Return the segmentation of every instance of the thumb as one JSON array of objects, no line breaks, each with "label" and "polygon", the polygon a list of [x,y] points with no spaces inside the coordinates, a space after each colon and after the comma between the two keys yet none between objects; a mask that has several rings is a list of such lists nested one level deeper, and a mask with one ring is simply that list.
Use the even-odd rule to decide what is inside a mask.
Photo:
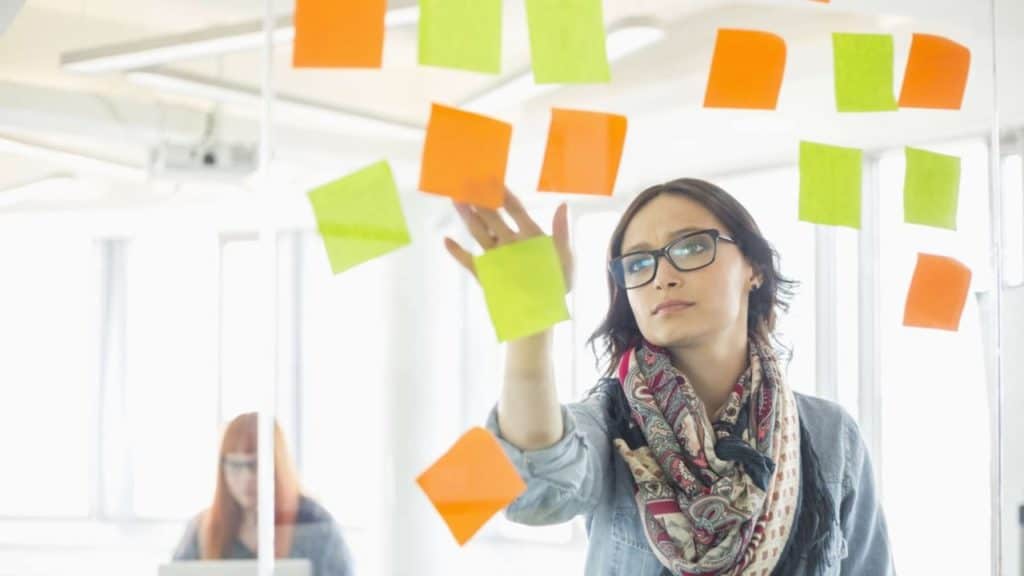
[{"label": "thumb", "polygon": [[552,235],[555,243],[560,251],[567,252],[569,244],[567,205],[564,203],[557,208],[553,219],[552,230]]},{"label": "thumb", "polygon": [[562,265],[567,292],[572,289],[573,267],[573,257],[571,252],[569,235],[567,211],[567,204],[562,204],[557,209],[553,220],[552,231],[553,240]]}]

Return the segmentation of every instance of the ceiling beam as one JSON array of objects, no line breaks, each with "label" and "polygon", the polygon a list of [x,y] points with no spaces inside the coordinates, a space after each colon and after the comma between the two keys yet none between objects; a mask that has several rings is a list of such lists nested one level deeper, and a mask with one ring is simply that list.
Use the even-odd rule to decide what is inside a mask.
[{"label": "ceiling beam", "polygon": [[[79,73],[91,74],[149,68],[195,58],[213,56],[235,52],[259,49],[264,39],[261,19],[238,24],[208,28],[194,31],[150,38],[132,42],[115,44],[63,53],[60,58],[60,64],[63,69]],[[396,28],[416,23],[419,16],[419,7],[414,5],[398,8],[392,8],[386,13],[385,24],[388,28]],[[290,46],[295,34],[293,15],[289,14],[278,17],[272,35],[275,45]]]}]

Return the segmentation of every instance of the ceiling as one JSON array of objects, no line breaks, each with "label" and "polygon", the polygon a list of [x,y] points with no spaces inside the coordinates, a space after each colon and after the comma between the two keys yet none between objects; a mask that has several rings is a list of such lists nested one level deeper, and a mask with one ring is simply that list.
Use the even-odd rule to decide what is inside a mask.
[{"label": "ceiling", "polygon": [[[982,0],[833,0],[829,6],[802,0],[604,0],[606,25],[639,21],[657,24],[666,34],[661,41],[615,63],[610,85],[565,86],[493,112],[515,126],[508,180],[512,189],[534,190],[552,105],[626,113],[631,124],[618,187],[624,194],[650,182],[686,174],[709,175],[795,161],[797,140],[810,139],[875,149],[985,132],[992,125],[993,89],[998,87],[1004,124],[1024,117],[1024,93],[1017,78],[1005,75],[992,82],[991,5]],[[198,142],[213,112],[220,137],[255,143],[260,136],[258,106],[221,102],[137,84],[122,73],[80,74],[61,68],[61,56],[80,51],[261,20],[263,3],[252,0],[29,0],[0,39],[0,136],[91,155],[130,166],[145,167],[150,149],[163,141]],[[529,68],[529,54],[523,0],[504,0],[502,77],[417,66],[417,25],[388,28],[381,70],[295,70],[287,46],[276,47],[273,74],[276,95],[405,126],[423,127],[433,102],[457,105]],[[888,32],[896,35],[898,87],[912,32],[942,33],[972,48],[972,72],[962,112],[906,111],[886,114],[842,115],[835,113],[831,69],[831,32]],[[394,137],[390,132],[359,129],[290,113],[282,107],[275,115],[276,161],[284,172],[311,180],[331,177],[381,157],[391,159],[403,185],[414,189],[422,137]],[[701,105],[716,30],[721,27],[765,29],[781,35],[788,43],[787,71],[777,112],[706,110]],[[46,157],[38,158],[0,147],[0,189],[57,172],[72,172],[105,184],[111,193],[98,195],[107,202],[144,201],[160,188],[144,180],[131,182]],[[164,69],[259,91],[261,50],[252,50],[175,62]],[[1000,65],[1012,66],[1012,51],[1024,45],[1018,30],[1024,22],[1024,9],[1018,0],[999,0]],[[294,8],[293,2],[277,0],[276,13],[285,16]],[[394,0],[389,10],[415,5],[415,0]]]}]

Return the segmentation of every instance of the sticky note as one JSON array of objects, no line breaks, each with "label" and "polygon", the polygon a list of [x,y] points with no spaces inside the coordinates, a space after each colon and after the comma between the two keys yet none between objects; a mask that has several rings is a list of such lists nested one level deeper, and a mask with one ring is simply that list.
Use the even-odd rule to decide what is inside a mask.
[{"label": "sticky note", "polygon": [[496,438],[484,428],[475,427],[466,432],[447,452],[417,478],[417,482],[443,519],[458,543],[462,546],[494,515],[513,501],[526,490],[526,486]]},{"label": "sticky note", "polygon": [[860,228],[862,172],[862,150],[809,142],[800,142],[800,179],[799,219],[806,222]]},{"label": "sticky note", "polygon": [[422,191],[450,197],[458,201],[497,210],[504,202],[504,184],[512,130],[510,124],[488,117],[441,105],[434,104],[428,124],[423,153],[419,186]]},{"label": "sticky note", "polygon": [[487,307],[499,341],[514,340],[540,332],[570,317],[565,302],[566,285],[559,259],[552,239],[546,235],[505,245],[488,251],[474,259],[477,277],[483,289]]},{"label": "sticky note", "polygon": [[955,230],[957,222],[957,213],[961,168],[960,158],[908,147],[906,147],[906,167],[904,191],[904,218],[907,223],[919,224]]},{"label": "sticky note", "polygon": [[857,34],[835,33],[833,37],[835,88],[838,112],[871,112],[896,110],[898,106],[893,94],[893,72],[894,50],[892,35],[874,34]]},{"label": "sticky note", "polygon": [[943,109],[960,109],[966,88],[971,59],[971,53],[968,48],[944,37],[925,34],[914,34],[911,46],[899,102],[900,107]]},{"label": "sticky note", "polygon": [[908,294],[905,309],[904,326],[941,329],[952,331],[958,330],[968,294],[972,273],[965,265],[952,258],[928,254],[919,254],[916,267]]},{"label": "sticky note", "polygon": [[390,166],[386,161],[380,161],[349,175],[311,190],[308,194],[333,272],[337,274],[410,243],[410,238]]},{"label": "sticky note", "polygon": [[621,115],[562,109],[553,109],[546,151],[538,189],[544,191],[600,195],[609,196],[613,193],[623,150],[627,128],[627,118]]},{"label": "sticky note", "polygon": [[293,48],[293,66],[297,68],[313,67],[320,68],[351,67],[356,68],[377,68],[381,67],[385,26],[386,0],[296,0],[294,17],[295,33]]},{"label": "sticky note", "polygon": [[526,0],[526,8],[534,79],[537,84],[556,83],[607,83],[611,78],[606,48],[603,10],[601,0]]},{"label": "sticky note", "polygon": [[502,16],[502,0],[420,0],[419,37],[419,64],[424,65],[443,67],[494,74],[500,73],[501,66]]},{"label": "sticky note", "polygon": [[719,108],[776,109],[786,62],[786,44],[782,38],[774,34],[759,31],[747,30],[721,29],[718,33],[704,101],[704,107]]}]

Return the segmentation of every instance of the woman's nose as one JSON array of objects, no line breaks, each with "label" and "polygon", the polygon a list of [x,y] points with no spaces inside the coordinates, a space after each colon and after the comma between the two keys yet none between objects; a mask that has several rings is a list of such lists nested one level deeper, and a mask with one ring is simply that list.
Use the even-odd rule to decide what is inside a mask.
[{"label": "woman's nose", "polygon": [[654,282],[656,289],[662,289],[670,287],[676,287],[680,285],[682,280],[682,273],[676,270],[667,260],[660,262],[655,276]]}]

